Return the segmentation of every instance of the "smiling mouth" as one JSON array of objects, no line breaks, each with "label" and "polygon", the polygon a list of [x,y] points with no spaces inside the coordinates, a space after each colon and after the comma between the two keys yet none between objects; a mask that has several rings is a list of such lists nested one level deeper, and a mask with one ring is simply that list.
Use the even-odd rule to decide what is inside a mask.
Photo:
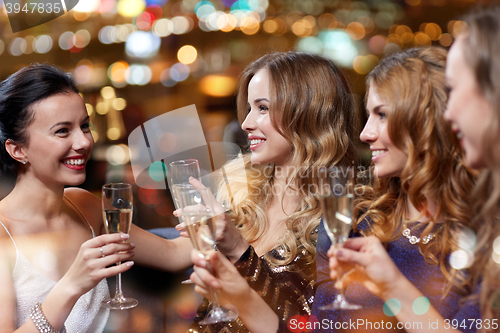
[{"label": "smiling mouth", "polygon": [[373,151],[372,152],[372,157],[375,157],[383,154],[387,152],[387,150],[375,150]]},{"label": "smiling mouth", "polygon": [[256,145],[262,143],[266,141],[265,139],[252,139],[251,141],[250,139],[250,144],[252,145]]},{"label": "smiling mouth", "polygon": [[66,160],[62,160],[63,164],[74,166],[83,166],[85,163],[85,159],[68,159]]}]

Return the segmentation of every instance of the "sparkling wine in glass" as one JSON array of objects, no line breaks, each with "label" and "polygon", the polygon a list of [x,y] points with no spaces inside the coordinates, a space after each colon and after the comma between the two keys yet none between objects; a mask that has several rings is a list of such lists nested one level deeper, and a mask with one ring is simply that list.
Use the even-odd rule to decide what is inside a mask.
[{"label": "sparkling wine in glass", "polygon": [[[214,212],[215,198],[208,188],[195,189],[183,188],[178,191],[182,212],[183,220],[186,224],[187,229],[194,248],[204,255],[207,262],[207,269],[211,271],[208,260],[211,253],[215,251],[216,239],[216,225],[217,217]],[[229,310],[219,305],[215,289],[209,288],[212,295],[212,309],[200,323],[202,325],[207,325],[222,322],[227,322],[234,321],[238,316],[236,309]]]},{"label": "sparkling wine in glass", "polygon": [[[168,176],[170,183],[169,185],[174,203],[175,208],[179,210],[180,206],[179,203],[178,190],[184,188],[193,188],[189,181],[190,177],[193,177],[200,181],[201,175],[199,161],[196,159],[187,159],[185,160],[180,160],[169,163],[168,170]],[[189,278],[181,282],[183,284],[191,284],[192,282]],[[180,219],[183,223],[182,219],[182,215]]]},{"label": "sparkling wine in glass", "polygon": [[[325,179],[325,185],[323,194],[320,198],[320,202],[323,213],[323,221],[324,227],[332,243],[336,247],[341,248],[348,237],[352,226],[355,179],[354,175],[355,171],[353,167],[344,168],[340,167],[334,167],[329,169]],[[334,302],[321,307],[320,310],[355,310],[363,308],[360,305],[349,303],[344,294],[344,288],[342,286],[335,298]],[[338,265],[337,274],[337,281],[342,277],[342,271]]]},{"label": "sparkling wine in glass", "polygon": [[[102,200],[103,214],[106,233],[129,233],[131,225],[133,212],[133,199],[132,188],[130,184],[122,183],[105,184],[102,188]],[[103,301],[102,305],[107,308],[123,310],[132,308],[138,305],[138,301],[132,298],[127,298],[123,296],[121,284],[121,272],[117,276],[117,280],[115,296],[113,298]]]}]

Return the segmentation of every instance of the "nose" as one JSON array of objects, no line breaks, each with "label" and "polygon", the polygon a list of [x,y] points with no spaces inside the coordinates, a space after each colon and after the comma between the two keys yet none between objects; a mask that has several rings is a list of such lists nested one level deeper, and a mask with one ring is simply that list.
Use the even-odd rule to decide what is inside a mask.
[{"label": "nose", "polygon": [[376,125],[372,119],[373,118],[369,117],[365,125],[365,126],[360,134],[360,140],[366,143],[371,143],[376,141],[378,137],[378,130]]},{"label": "nose", "polygon": [[90,150],[94,143],[93,138],[90,132],[85,132],[80,129],[75,135],[73,145],[73,149],[76,151],[84,151],[86,152]]},{"label": "nose", "polygon": [[244,131],[251,131],[255,129],[256,127],[256,112],[252,110],[250,110],[250,111],[247,115],[241,126]]}]

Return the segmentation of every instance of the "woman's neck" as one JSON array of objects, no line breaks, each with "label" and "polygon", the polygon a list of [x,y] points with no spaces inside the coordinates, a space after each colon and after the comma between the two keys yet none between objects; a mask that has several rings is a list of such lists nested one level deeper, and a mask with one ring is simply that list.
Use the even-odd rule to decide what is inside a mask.
[{"label": "woman's neck", "polygon": [[[423,209],[417,209],[410,200],[407,200],[407,210],[408,214],[407,219],[413,220],[425,223],[430,221],[430,217],[427,215],[435,216],[436,214],[437,209],[435,201],[430,198],[431,197],[426,196],[427,206],[427,210],[426,212],[420,211]],[[436,221],[434,222],[438,223],[441,221]]]},{"label": "woman's neck", "polygon": [[60,185],[56,185],[48,186],[39,180],[35,178],[20,175],[17,180],[13,190],[0,203],[0,208],[3,215],[18,220],[42,220],[49,221],[59,216],[61,212],[63,202],[64,186]]}]

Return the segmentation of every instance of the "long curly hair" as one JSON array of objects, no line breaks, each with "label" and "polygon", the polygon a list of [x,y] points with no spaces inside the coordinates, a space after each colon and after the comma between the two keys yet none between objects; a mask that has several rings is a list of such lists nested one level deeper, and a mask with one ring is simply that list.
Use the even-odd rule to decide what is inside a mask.
[{"label": "long curly hair", "polygon": [[485,160],[487,167],[482,173],[472,194],[473,202],[472,210],[475,214],[473,222],[478,228],[475,261],[472,269],[474,286],[481,283],[480,301],[483,319],[495,319],[500,317],[500,274],[499,253],[495,254],[493,247],[495,240],[500,240],[500,182],[500,151],[498,147],[498,136],[500,132],[500,60],[498,56],[500,52],[500,8],[494,7],[469,14],[465,19],[468,25],[468,31],[460,37],[465,41],[462,45],[466,62],[472,70],[479,90],[492,108],[492,115],[490,119],[484,120],[489,124],[482,137],[481,155]]},{"label": "long curly hair", "polygon": [[[318,173],[321,168],[335,166],[350,166],[356,159],[355,141],[357,136],[355,105],[347,79],[341,71],[332,61],[317,55],[295,52],[266,54],[248,66],[241,75],[237,97],[238,118],[241,124],[248,113],[248,84],[258,71],[265,68],[269,71],[270,85],[270,104],[269,111],[272,124],[292,145],[292,170],[287,176],[287,190],[300,191],[301,202],[298,210],[289,214],[286,219],[287,232],[281,237],[279,244],[283,250],[283,260],[268,259],[279,264],[286,264],[292,261],[300,250],[305,249],[314,261],[315,249],[315,237],[314,230],[318,225],[322,214],[319,203],[318,180]],[[237,163],[227,165],[224,169],[232,189],[239,188],[243,191],[233,190],[233,216],[243,235],[250,243],[258,240],[269,230],[269,224],[266,213],[273,197],[274,174],[279,171],[272,163],[268,165],[255,165],[250,162],[250,153],[244,157],[246,176],[234,171],[238,168]],[[231,200],[224,184],[218,193],[225,201]]]},{"label": "long curly hair", "polygon": [[[399,177],[375,178],[372,184],[365,187],[364,195],[357,201],[354,214],[360,214],[359,224],[367,215],[374,221],[369,233],[376,236],[386,243],[399,237],[403,225],[408,222],[417,222],[408,218],[407,206],[410,201],[421,213],[420,217],[425,216],[431,220],[423,230],[421,238],[436,230],[436,223],[443,221],[435,237],[427,244],[418,243],[420,250],[427,262],[439,266],[449,282],[447,293],[452,285],[465,286],[467,280],[465,275],[449,267],[446,262],[451,251],[459,248],[455,232],[466,226],[471,219],[468,195],[473,187],[475,176],[464,164],[464,155],[451,129],[451,125],[444,120],[443,115],[446,108],[447,94],[445,79],[446,50],[436,47],[410,49],[386,57],[367,77],[367,91],[374,89],[388,107],[387,118],[388,134],[394,145],[409,156]],[[426,198],[432,198],[436,211],[432,216],[428,211],[429,202]]]}]

